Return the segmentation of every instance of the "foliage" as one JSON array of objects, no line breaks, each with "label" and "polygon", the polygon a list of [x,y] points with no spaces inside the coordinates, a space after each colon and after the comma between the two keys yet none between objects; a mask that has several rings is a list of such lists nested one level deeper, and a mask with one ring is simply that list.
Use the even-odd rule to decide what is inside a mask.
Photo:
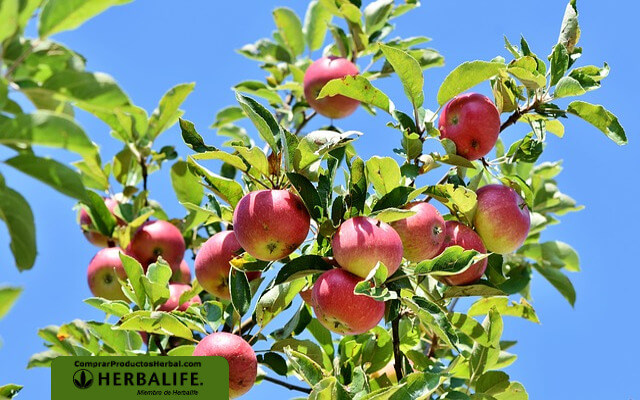
[{"label": "foliage", "polygon": [[[0,80],[0,142],[18,154],[4,163],[39,180],[66,195],[76,198],[93,220],[86,229],[98,231],[125,249],[136,229],[150,218],[170,220],[180,228],[188,248],[195,252],[208,237],[230,225],[234,208],[244,193],[265,188],[285,188],[299,194],[313,219],[313,235],[296,254],[277,262],[259,262],[244,255],[234,261],[230,280],[231,302],[202,293],[203,303],[182,311],[163,312],[156,309],[167,299],[168,267],[162,260],[145,271],[135,259],[122,257],[129,278],[121,283],[130,302],[91,298],[85,302],[110,316],[101,322],[78,320],[38,331],[48,350],[33,356],[28,367],[48,366],[59,355],[189,355],[202,336],[220,329],[244,336],[252,345],[269,350],[259,356],[262,376],[273,373],[297,377],[308,385],[309,398],[374,399],[527,399],[523,386],[499,370],[515,362],[516,356],[506,351],[515,343],[502,340],[504,315],[540,322],[530,302],[530,284],[535,271],[553,285],[573,306],[577,295],[566,273],[579,271],[578,255],[568,244],[555,241],[541,242],[541,233],[565,214],[582,208],[557,187],[561,163],[537,162],[546,146],[547,133],[564,136],[563,118],[578,116],[619,145],[628,140],[617,118],[601,105],[565,100],[599,88],[610,67],[575,66],[583,50],[577,46],[580,33],[575,0],[568,5],[558,42],[545,60],[534,54],[523,37],[518,47],[504,39],[510,57],[465,62],[452,71],[435,94],[425,94],[423,70],[443,65],[444,59],[436,50],[425,47],[426,37],[392,38],[395,20],[420,5],[417,1],[376,0],[366,5],[357,0],[312,0],[303,19],[286,7],[273,12],[276,30],[271,38],[263,38],[238,50],[241,55],[257,61],[267,78],[233,85],[238,103],[218,111],[211,127],[228,139],[220,149],[206,141],[192,122],[182,118],[180,107],[195,85],[181,84],[169,89],[151,114],[134,104],[109,75],[86,71],[84,57],[48,38],[52,34],[75,27],[107,8],[127,1],[76,1],[50,0],[45,3],[13,0],[0,3],[3,76]],[[479,255],[453,246],[436,258],[418,263],[405,262],[385,283],[386,269],[356,287],[358,294],[386,300],[385,323],[362,335],[335,337],[314,318],[311,306],[297,299],[329,265],[322,259],[331,255],[331,237],[344,219],[363,214],[389,222],[412,215],[400,209],[413,200],[439,201],[452,212],[447,218],[471,224],[476,205],[474,189],[497,180],[519,191],[531,211],[532,229],[524,245],[512,255],[490,255],[486,278],[471,286],[447,287],[436,277],[465,270]],[[352,143],[366,135],[332,126],[305,133],[308,122],[317,116],[303,97],[303,77],[314,53],[321,49],[323,54],[345,57],[366,66],[358,76],[330,81],[318,97],[340,94],[359,100],[366,111],[388,121],[388,126],[398,131],[399,147],[391,154],[362,161]],[[498,141],[494,159],[467,160],[457,155],[453,142],[439,139],[435,112],[424,108],[425,99],[432,95],[439,105],[482,83],[489,84],[499,111],[506,114],[501,131],[519,122],[532,130],[510,145]],[[27,202],[1,179],[0,216],[8,226],[18,269],[31,269],[36,252],[34,221]],[[102,161],[98,148],[73,118],[75,108],[89,112],[109,126],[114,139],[122,142],[122,149],[112,160]],[[150,196],[148,177],[169,162],[176,199],[185,207],[185,215],[171,219]],[[396,74],[413,109],[401,111],[374,83]],[[173,146],[156,148],[155,139],[177,122],[191,154],[183,161]],[[72,167],[35,154],[38,147],[63,148],[81,157]],[[117,222],[97,194],[118,192]],[[40,38],[24,38],[25,24],[37,12]],[[464,314],[453,310],[459,297],[479,297]],[[282,327],[267,329],[274,318],[290,308],[291,319]],[[20,93],[30,100],[36,110],[26,113],[14,99]],[[446,172],[435,184],[422,182],[437,168]],[[249,283],[244,270],[263,270],[263,278]],[[140,332],[147,332],[149,344],[145,349]]]}]

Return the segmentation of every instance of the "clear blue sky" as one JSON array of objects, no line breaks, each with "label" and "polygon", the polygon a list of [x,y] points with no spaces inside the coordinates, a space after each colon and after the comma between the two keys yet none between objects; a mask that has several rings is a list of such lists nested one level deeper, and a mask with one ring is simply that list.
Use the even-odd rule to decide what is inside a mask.
[{"label": "clear blue sky", "polygon": [[[560,188],[586,206],[585,211],[563,217],[563,224],[552,228],[545,237],[570,242],[580,253],[583,272],[571,275],[579,296],[574,310],[541,276],[535,275],[532,291],[541,326],[507,317],[504,339],[520,339],[513,351],[520,357],[506,372],[526,386],[532,399],[640,399],[638,359],[640,352],[634,341],[640,327],[637,317],[638,262],[629,251],[637,246],[637,219],[634,210],[640,195],[634,178],[640,165],[636,96],[638,91],[637,69],[638,57],[633,48],[638,7],[629,1],[626,5],[583,1],[578,3],[583,34],[581,41],[585,54],[578,65],[609,63],[613,71],[601,89],[583,97],[588,101],[604,104],[619,116],[631,143],[620,149],[597,131],[579,120],[567,120],[565,139],[550,138],[545,160],[564,159],[564,173],[559,177]],[[236,48],[270,34],[274,28],[270,13],[278,5],[287,5],[302,13],[307,2],[290,0],[183,1],[147,0],[112,9],[73,32],[55,37],[87,57],[89,70],[110,72],[137,104],[151,111],[168,88],[180,82],[197,81],[196,89],[185,104],[186,118],[194,121],[209,143],[221,142],[208,127],[217,110],[234,102],[230,87],[241,80],[264,77],[256,64],[233,52]],[[97,249],[84,241],[71,210],[75,202],[28,178],[0,166],[8,184],[20,190],[32,203],[38,227],[39,256],[33,270],[19,274],[13,267],[5,231],[0,232],[1,253],[0,282],[23,286],[25,290],[15,307],[0,324],[0,383],[14,382],[25,385],[20,399],[48,399],[51,375],[48,369],[24,370],[30,354],[44,350],[35,330],[50,324],[60,324],[76,318],[101,319],[102,315],[81,302],[90,295],[86,282],[86,266]],[[504,55],[502,34],[515,41],[524,33],[534,51],[545,57],[555,42],[566,2],[558,0],[542,0],[524,3],[503,0],[471,1],[439,1],[425,1],[422,8],[399,19],[398,33],[404,36],[425,35],[434,38],[431,44],[446,56],[446,66],[426,72],[426,104],[434,109],[435,93],[446,73],[463,61]],[[381,153],[382,144],[398,143],[398,132],[385,127],[386,117],[373,118],[361,110],[341,124],[343,128],[366,132],[356,145],[365,157]],[[119,149],[104,125],[82,114],[79,121],[102,147],[103,159],[108,159]],[[173,198],[166,171],[153,176],[150,183],[152,194],[175,216],[183,215],[183,211]],[[283,389],[262,384],[244,398],[251,399],[295,397]],[[399,82],[394,77],[381,84],[400,108],[406,108]],[[160,141],[175,144],[183,157],[189,153],[175,126]],[[521,131],[504,135],[509,144]],[[390,148],[383,155],[393,155]]]}]

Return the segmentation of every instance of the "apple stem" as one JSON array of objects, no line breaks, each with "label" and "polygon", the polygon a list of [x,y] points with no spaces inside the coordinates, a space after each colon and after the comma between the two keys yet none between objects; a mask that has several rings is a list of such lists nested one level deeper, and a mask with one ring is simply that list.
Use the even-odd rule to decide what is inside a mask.
[{"label": "apple stem", "polygon": [[285,382],[278,379],[267,376],[263,376],[262,379],[269,382],[282,386],[290,390],[293,390],[309,394],[311,393],[311,389],[296,385]]},{"label": "apple stem", "polygon": [[394,368],[398,382],[402,379],[403,375],[402,368],[402,354],[400,350],[400,344],[399,325],[400,317],[398,317],[391,322],[392,328],[393,349],[394,359]]}]

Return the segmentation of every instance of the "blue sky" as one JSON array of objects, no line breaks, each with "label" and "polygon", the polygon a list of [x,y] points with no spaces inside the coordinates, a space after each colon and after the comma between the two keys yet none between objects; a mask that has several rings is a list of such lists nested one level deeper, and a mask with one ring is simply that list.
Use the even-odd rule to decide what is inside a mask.
[{"label": "blue sky", "polygon": [[[587,207],[584,211],[562,217],[563,224],[551,228],[545,238],[565,241],[573,245],[581,255],[582,272],[571,275],[579,297],[574,309],[538,274],[532,286],[533,304],[542,322],[538,325],[507,317],[504,339],[520,339],[513,351],[520,357],[506,372],[526,386],[532,399],[640,399],[638,359],[640,352],[633,339],[640,326],[636,319],[638,261],[628,252],[637,246],[637,218],[634,210],[640,194],[633,178],[639,166],[640,151],[635,133],[638,129],[636,102],[638,57],[631,46],[638,6],[616,7],[584,0],[579,5],[584,55],[577,65],[610,63],[612,71],[601,89],[584,96],[584,100],[605,105],[620,117],[631,143],[621,149],[585,123],[574,119],[565,122],[566,132],[564,139],[550,138],[544,160],[564,159],[564,172],[558,177],[561,189]],[[215,111],[235,101],[230,87],[242,80],[263,78],[263,74],[256,64],[233,52],[244,44],[269,35],[274,28],[270,11],[281,4],[303,12],[307,2],[290,0],[237,0],[233,2],[147,0],[112,9],[73,32],[61,34],[55,38],[87,57],[89,70],[109,72],[137,104],[151,111],[162,94],[176,83],[196,81],[196,90],[185,103],[185,118],[192,120],[210,143],[222,142],[206,127],[214,120]],[[85,281],[86,266],[97,249],[83,240],[71,209],[75,202],[34,181],[5,168],[0,168],[10,186],[20,190],[31,202],[37,221],[39,256],[33,271],[18,273],[12,265],[6,232],[0,231],[0,251],[4,261],[0,267],[0,282],[23,286],[25,290],[14,309],[0,323],[0,383],[15,382],[26,386],[19,398],[40,399],[49,398],[50,371],[46,369],[24,370],[30,355],[43,349],[36,329],[51,324],[60,324],[76,318],[101,319],[102,315],[80,301],[91,296]],[[516,42],[523,33],[536,53],[545,57],[555,42],[566,2],[558,0],[542,0],[527,3],[502,0],[478,1],[425,1],[422,8],[399,19],[397,34],[404,36],[425,35],[434,39],[430,45],[444,54],[447,66],[426,71],[425,84],[427,106],[435,109],[435,93],[444,76],[462,61],[505,55],[502,34]],[[400,142],[397,132],[385,127],[386,116],[374,118],[361,110],[340,125],[366,133],[356,144],[364,156],[393,154],[385,145]],[[101,147],[104,160],[120,149],[104,125],[81,113],[80,122]],[[151,177],[151,193],[175,216],[184,214],[173,197],[166,170]],[[283,389],[264,384],[251,390],[246,399],[295,397]],[[402,110],[407,108],[399,81],[395,77],[379,84]],[[159,144],[175,144],[182,157],[189,154],[176,127],[163,134]],[[503,134],[508,144],[524,132],[514,128]]]}]

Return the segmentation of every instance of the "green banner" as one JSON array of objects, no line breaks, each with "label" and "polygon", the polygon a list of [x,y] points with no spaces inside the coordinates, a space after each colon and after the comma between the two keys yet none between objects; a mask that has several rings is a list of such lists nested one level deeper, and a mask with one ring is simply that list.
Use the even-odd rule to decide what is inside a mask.
[{"label": "green banner", "polygon": [[223,357],[175,357],[133,356],[131,357],[57,357],[52,364],[52,400],[91,400],[170,399],[195,400],[201,399],[214,400],[225,400],[229,399],[228,376],[228,363]]}]

